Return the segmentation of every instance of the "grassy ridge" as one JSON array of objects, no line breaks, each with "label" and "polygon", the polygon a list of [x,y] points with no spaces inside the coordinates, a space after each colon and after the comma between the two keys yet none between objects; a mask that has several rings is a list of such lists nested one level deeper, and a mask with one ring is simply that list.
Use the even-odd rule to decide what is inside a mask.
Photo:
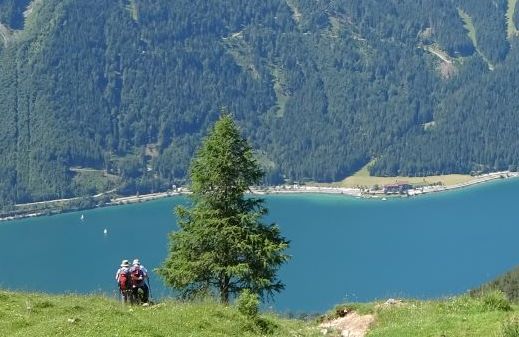
[{"label": "grassy ridge", "polygon": [[377,322],[367,337],[414,337],[445,336],[496,337],[504,336],[502,330],[504,324],[519,315],[517,306],[507,309],[500,307],[492,300],[493,294],[487,297],[475,298],[465,295],[450,299],[430,301],[413,301],[405,303],[401,306],[377,310]]},{"label": "grassy ridge", "polygon": [[[322,336],[317,322],[284,319],[272,314],[263,314],[254,322],[238,312],[234,306],[226,307],[212,302],[190,303],[167,301],[151,307],[125,306],[112,299],[100,296],[55,295],[19,293],[0,291],[0,326],[1,336],[35,336],[39,337],[72,336],[147,336],[151,337],[172,336],[214,337],[221,336],[242,336],[246,337],[265,336],[315,337]],[[519,322],[519,307],[510,304],[501,291],[490,291],[475,297],[467,295],[446,299],[429,301],[406,301],[393,305],[386,305],[382,303],[364,303],[347,306],[361,314],[374,314],[375,322],[366,337],[437,337],[441,336],[500,337],[509,337],[518,335],[505,333],[505,326],[511,322]],[[340,331],[328,331],[327,336],[340,337]],[[519,323],[513,323],[513,329],[519,330]]]},{"label": "grassy ridge", "polygon": [[253,323],[240,313],[233,307],[226,307],[213,303],[183,303],[169,301],[150,307],[125,306],[111,299],[98,296],[82,296],[76,295],[58,296],[5,292],[0,292],[0,336],[72,336],[120,336],[138,336],[142,337],[181,336],[213,337],[220,336],[262,336],[266,334],[270,336],[293,336],[308,337],[320,335],[314,323],[313,329],[302,321],[281,319],[273,315],[262,315],[259,323]]}]

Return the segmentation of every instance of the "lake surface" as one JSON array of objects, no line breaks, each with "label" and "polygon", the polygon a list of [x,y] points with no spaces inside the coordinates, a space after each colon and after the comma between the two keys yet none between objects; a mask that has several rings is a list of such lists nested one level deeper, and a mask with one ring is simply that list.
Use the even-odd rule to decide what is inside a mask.
[{"label": "lake surface", "polygon": [[[519,236],[519,179],[494,182],[466,189],[406,199],[383,200],[367,200],[335,195],[280,195],[266,197],[270,213],[266,220],[276,222],[290,241],[292,260],[281,268],[279,276],[286,284],[286,289],[275,297],[272,307],[277,311],[298,313],[325,311],[342,302],[404,297],[432,298],[461,293],[506,271],[519,263],[517,240]],[[167,233],[176,229],[173,206],[186,203],[187,199],[175,197],[151,202],[98,209],[54,216],[20,220],[0,223],[0,255],[4,272],[0,279],[0,287],[19,290],[33,290],[61,293],[71,292],[116,294],[114,274],[122,259],[138,257],[148,269],[156,268],[167,255]],[[170,294],[156,275],[151,280],[153,297],[161,297]]]}]

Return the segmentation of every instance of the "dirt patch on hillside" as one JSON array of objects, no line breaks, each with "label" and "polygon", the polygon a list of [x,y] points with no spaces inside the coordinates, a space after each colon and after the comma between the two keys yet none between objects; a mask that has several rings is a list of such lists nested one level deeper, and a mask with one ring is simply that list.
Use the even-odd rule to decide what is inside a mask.
[{"label": "dirt patch on hillside", "polygon": [[349,312],[343,317],[338,318],[331,321],[320,324],[321,331],[325,335],[333,331],[341,332],[340,333],[342,337],[365,337],[366,334],[369,328],[374,321],[375,320],[373,315],[360,315],[355,312]]}]

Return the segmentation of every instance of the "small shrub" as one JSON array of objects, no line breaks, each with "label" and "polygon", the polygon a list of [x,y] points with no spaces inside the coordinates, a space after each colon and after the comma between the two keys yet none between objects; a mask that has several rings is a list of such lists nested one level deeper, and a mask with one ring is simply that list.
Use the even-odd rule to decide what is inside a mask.
[{"label": "small shrub", "polygon": [[1,302],[5,302],[11,299],[9,297],[7,294],[8,293],[2,292],[0,292],[0,300]]},{"label": "small shrub", "polygon": [[354,306],[352,305],[345,304],[341,305],[338,305],[334,308],[332,312],[329,313],[327,319],[330,320],[346,316],[349,313],[355,310]]},{"label": "small shrub", "polygon": [[237,299],[236,304],[239,312],[244,315],[250,318],[255,318],[258,316],[260,300],[257,294],[251,292],[251,291],[247,289],[242,291]]},{"label": "small shrub", "polygon": [[519,318],[517,317],[516,317],[504,322],[502,326],[502,337],[519,337]]},{"label": "small shrub", "polygon": [[54,304],[52,302],[45,300],[41,301],[40,301],[36,303],[35,303],[33,307],[36,309],[43,309],[50,308],[54,307]]},{"label": "small shrub", "polygon": [[376,308],[372,304],[358,303],[352,303],[348,304],[342,304],[335,306],[332,310],[328,312],[324,315],[314,314],[309,314],[309,318],[315,318],[318,322],[322,322],[339,318],[343,317],[353,312],[355,312],[361,315],[369,314],[373,314]]},{"label": "small shrub", "polygon": [[[78,313],[83,311],[86,309],[82,306],[77,304],[69,307],[67,307],[65,308],[65,312],[70,313]],[[114,313],[116,312],[115,310]]]},{"label": "small shrub", "polygon": [[267,319],[262,318],[258,318],[256,319],[255,320],[255,325],[259,330],[260,333],[264,335],[270,335],[274,333],[279,327],[279,325],[272,321]]},{"label": "small shrub", "polygon": [[259,317],[259,308],[260,300],[258,295],[247,289],[242,291],[236,301],[236,305],[239,312],[248,318],[248,319],[243,328],[244,331],[250,331],[255,333],[268,334],[266,335],[273,334],[278,327],[276,323],[267,319]]},{"label": "small shrub", "polygon": [[510,311],[512,309],[509,301],[506,295],[503,291],[495,289],[497,290],[490,290],[486,292],[481,295],[485,308],[488,310]]},{"label": "small shrub", "polygon": [[443,312],[448,313],[446,312],[459,313],[463,313],[475,311],[486,311],[488,310],[482,300],[478,300],[477,298],[464,295],[460,295],[462,296],[457,296],[452,298],[447,301],[438,303],[440,308],[441,308]]}]

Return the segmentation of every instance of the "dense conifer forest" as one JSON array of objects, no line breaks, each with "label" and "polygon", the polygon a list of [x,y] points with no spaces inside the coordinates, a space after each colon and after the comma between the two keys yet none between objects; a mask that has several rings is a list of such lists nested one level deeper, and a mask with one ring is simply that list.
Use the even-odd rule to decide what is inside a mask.
[{"label": "dense conifer forest", "polygon": [[372,161],[372,175],[418,175],[481,172],[515,168],[519,162],[519,51],[517,31],[518,11],[509,10],[507,0],[232,0],[224,1],[202,0],[44,0],[0,0],[0,201],[1,205],[98,193],[112,188],[123,194],[158,191],[185,182],[187,166],[196,148],[222,110],[231,112],[267,172],[267,184],[285,181],[338,181]]}]

